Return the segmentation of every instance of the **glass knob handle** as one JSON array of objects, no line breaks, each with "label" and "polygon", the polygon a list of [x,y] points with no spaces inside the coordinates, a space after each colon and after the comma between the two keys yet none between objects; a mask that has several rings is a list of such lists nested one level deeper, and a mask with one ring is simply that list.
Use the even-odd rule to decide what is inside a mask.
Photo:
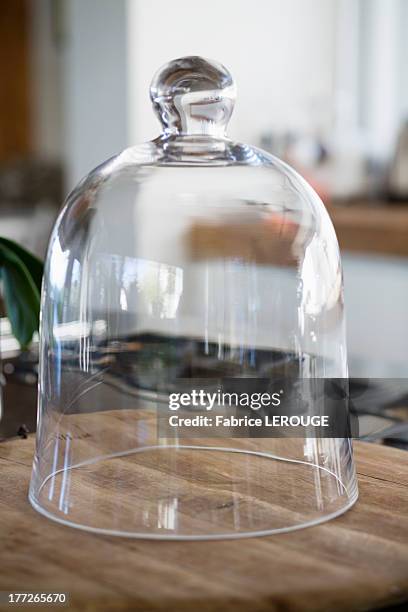
[{"label": "glass knob handle", "polygon": [[154,109],[163,127],[165,134],[194,135],[209,135],[217,137],[223,137],[234,106],[236,92],[234,82],[228,70],[220,63],[197,56],[188,56],[171,61],[159,69],[152,81],[150,89],[150,95]]}]

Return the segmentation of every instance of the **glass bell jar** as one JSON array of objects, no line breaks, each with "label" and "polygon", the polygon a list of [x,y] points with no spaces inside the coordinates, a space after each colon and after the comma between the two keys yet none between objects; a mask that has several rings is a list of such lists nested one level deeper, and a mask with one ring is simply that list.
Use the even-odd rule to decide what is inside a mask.
[{"label": "glass bell jar", "polygon": [[331,221],[318,195],[292,168],[263,150],[228,139],[226,129],[235,101],[235,84],[227,68],[216,62],[195,56],[177,59],[162,67],[154,76],[149,94],[163,130],[154,141],[131,147],[97,167],[70,193],[52,234],[46,262],[42,293],[38,432],[29,498],[35,509],[50,518],[76,528],[119,536],[164,539],[215,539],[272,534],[310,526],[335,517],[349,509],[357,499],[357,485],[349,429],[315,427],[307,415],[324,416],[327,404],[331,417],[343,421],[342,401],[327,401],[326,384],[347,380],[342,274],[338,245]]}]

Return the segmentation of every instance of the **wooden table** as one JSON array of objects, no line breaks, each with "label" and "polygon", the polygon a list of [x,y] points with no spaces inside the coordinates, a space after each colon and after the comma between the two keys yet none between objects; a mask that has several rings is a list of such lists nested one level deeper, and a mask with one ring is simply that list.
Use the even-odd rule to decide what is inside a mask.
[{"label": "wooden table", "polygon": [[352,510],[335,520],[316,527],[270,537],[218,542],[168,542],[133,540],[101,536],[78,531],[49,521],[35,512],[26,500],[34,443],[31,436],[26,440],[14,440],[0,444],[0,591],[67,591],[70,595],[69,609],[104,612],[112,610],[193,612],[204,611],[310,611],[367,610],[408,600],[408,454],[402,451],[360,442],[354,444],[359,477],[360,499]]},{"label": "wooden table", "polygon": [[408,204],[393,205],[385,204],[354,203],[347,206],[332,205],[328,207],[328,211],[334,225],[341,250],[384,255],[408,256]]}]

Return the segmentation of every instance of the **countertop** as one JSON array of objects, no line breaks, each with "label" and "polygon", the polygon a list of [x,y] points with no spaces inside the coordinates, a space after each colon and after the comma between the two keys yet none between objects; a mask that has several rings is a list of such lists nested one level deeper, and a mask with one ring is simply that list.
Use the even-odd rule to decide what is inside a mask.
[{"label": "countertop", "polygon": [[408,203],[392,204],[382,202],[370,203],[362,201],[350,203],[349,205],[329,205],[327,208],[335,228],[341,249],[345,251],[400,256],[408,256]]}]

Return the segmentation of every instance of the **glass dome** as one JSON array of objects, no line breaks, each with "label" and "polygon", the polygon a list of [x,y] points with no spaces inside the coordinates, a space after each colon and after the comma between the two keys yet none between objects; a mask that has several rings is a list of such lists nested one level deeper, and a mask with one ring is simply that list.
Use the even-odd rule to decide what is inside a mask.
[{"label": "glass dome", "polygon": [[[323,414],[327,398],[305,401],[312,385],[325,389],[325,382],[347,378],[341,262],[336,237],[329,217],[317,194],[295,171],[273,156],[257,148],[227,139],[225,131],[235,100],[235,85],[228,71],[219,63],[198,57],[185,57],[166,64],[155,76],[150,89],[153,105],[164,129],[158,139],[128,149],[94,169],[69,196],[51,237],[43,284],[40,344],[39,414],[36,449],[29,498],[34,508],[51,519],[82,529],[116,535],[164,539],[232,538],[293,530],[333,518],[350,508],[358,497],[349,430],[312,429],[309,422],[268,430],[265,419],[283,407],[293,415]],[[262,388],[277,400],[266,406],[242,402],[240,398]],[[222,415],[220,427],[188,423],[188,417],[210,417]],[[257,430],[243,417],[262,416],[262,427]],[[280,402],[287,390],[291,401]]]}]

